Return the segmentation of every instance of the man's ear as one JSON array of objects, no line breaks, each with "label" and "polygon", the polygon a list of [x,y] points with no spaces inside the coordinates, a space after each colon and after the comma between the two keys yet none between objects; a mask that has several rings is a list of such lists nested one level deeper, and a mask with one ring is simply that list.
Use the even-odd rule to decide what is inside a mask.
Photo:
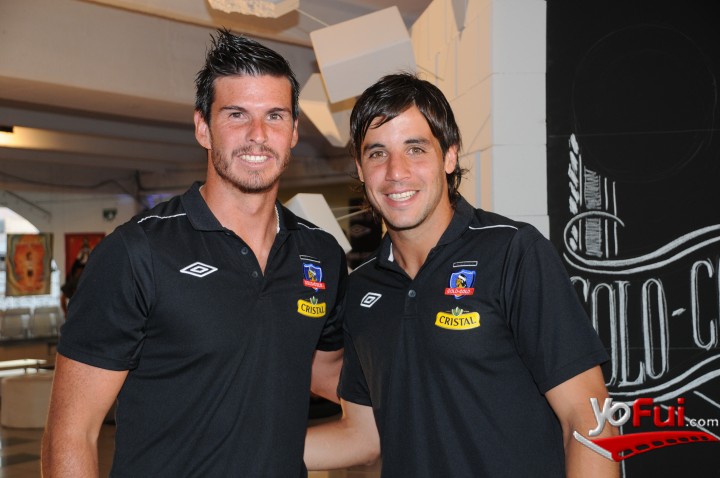
[{"label": "man's ear", "polygon": [[295,147],[297,143],[299,138],[298,127],[298,119],[295,119],[294,122],[293,126],[293,130],[291,144],[291,148]]},{"label": "man's ear", "polygon": [[361,182],[364,182],[364,179],[362,169],[360,164],[356,159],[355,163],[357,170],[358,176]]},{"label": "man's ear", "polygon": [[447,174],[451,174],[455,169],[457,165],[458,161],[458,145],[452,145],[445,154],[444,161],[444,169]]},{"label": "man's ear", "polygon": [[200,111],[196,110],[194,113],[195,133],[195,136],[199,144],[208,150],[212,150],[210,136],[209,127],[202,115]]}]

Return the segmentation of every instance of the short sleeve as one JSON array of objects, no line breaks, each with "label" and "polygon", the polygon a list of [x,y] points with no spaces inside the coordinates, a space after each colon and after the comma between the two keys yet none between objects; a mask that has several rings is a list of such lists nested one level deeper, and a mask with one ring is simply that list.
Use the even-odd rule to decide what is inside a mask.
[{"label": "short sleeve", "polygon": [[339,254],[339,262],[336,295],[333,310],[330,311],[317,346],[317,350],[328,351],[335,351],[343,348],[343,312],[346,286],[348,274],[347,269],[346,260],[343,250],[337,247]]},{"label": "short sleeve", "polygon": [[584,371],[608,360],[608,354],[581,305],[567,273],[552,243],[531,226],[519,229],[509,248],[503,282],[505,303],[509,323],[521,358],[531,373],[539,389],[542,393]]},{"label": "short sleeve", "polygon": [[361,405],[372,406],[368,385],[362,370],[361,364],[351,337],[346,330],[344,336],[345,344],[343,362],[338,389],[338,396],[347,401]]},{"label": "short sleeve", "polygon": [[[129,370],[136,367],[145,334],[145,325],[150,306],[147,301],[151,294],[147,285],[152,279],[148,276],[151,266],[138,267],[137,263],[150,255],[142,251],[147,245],[144,234],[139,230],[127,237],[127,231],[123,231],[121,227],[103,239],[95,248],[81,277],[76,291],[69,303],[67,320],[62,327],[57,352],[68,358],[94,366],[111,370]],[[128,245],[131,241],[135,258],[131,259]]]}]

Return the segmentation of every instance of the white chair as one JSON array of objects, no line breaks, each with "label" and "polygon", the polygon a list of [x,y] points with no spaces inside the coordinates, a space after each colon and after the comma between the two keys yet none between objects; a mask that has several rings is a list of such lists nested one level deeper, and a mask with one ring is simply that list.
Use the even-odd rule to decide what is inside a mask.
[{"label": "white chair", "polygon": [[46,422],[53,377],[53,372],[49,373],[36,373],[13,376],[3,378],[0,384],[2,397],[2,407],[0,407],[0,424],[5,427],[22,428],[43,428]]},{"label": "white chair", "polygon": [[44,306],[35,308],[29,322],[29,337],[39,338],[52,337],[57,336],[58,327],[62,320],[62,312],[59,306]]},{"label": "white chair", "polygon": [[28,308],[13,308],[3,312],[0,318],[0,338],[7,339],[22,339],[27,338],[28,325],[31,314],[31,310]]}]

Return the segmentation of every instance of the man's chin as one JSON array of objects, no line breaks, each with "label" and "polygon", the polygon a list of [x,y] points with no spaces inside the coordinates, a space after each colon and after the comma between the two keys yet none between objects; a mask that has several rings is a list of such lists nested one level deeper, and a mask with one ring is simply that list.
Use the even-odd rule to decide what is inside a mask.
[{"label": "man's chin", "polygon": [[258,178],[254,180],[239,180],[235,178],[230,178],[221,176],[224,182],[240,192],[248,194],[256,194],[269,192],[275,187],[276,187],[279,181],[279,177],[275,178],[272,180],[265,180]]},{"label": "man's chin", "polygon": [[414,229],[418,227],[419,223],[415,221],[404,220],[400,221],[389,221],[388,219],[384,219],[385,224],[387,229],[399,232],[406,231]]}]

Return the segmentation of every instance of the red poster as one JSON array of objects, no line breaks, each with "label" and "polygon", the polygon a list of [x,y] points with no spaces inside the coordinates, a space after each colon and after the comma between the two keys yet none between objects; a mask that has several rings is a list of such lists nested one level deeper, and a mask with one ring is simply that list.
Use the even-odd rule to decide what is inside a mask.
[{"label": "red poster", "polygon": [[6,274],[6,296],[46,295],[50,294],[51,280],[52,241],[52,234],[7,234]]},{"label": "red poster", "polygon": [[68,273],[73,267],[76,262],[80,264],[85,265],[91,251],[102,239],[106,233],[72,233],[70,234],[65,234],[65,248],[66,252],[65,269]]}]

